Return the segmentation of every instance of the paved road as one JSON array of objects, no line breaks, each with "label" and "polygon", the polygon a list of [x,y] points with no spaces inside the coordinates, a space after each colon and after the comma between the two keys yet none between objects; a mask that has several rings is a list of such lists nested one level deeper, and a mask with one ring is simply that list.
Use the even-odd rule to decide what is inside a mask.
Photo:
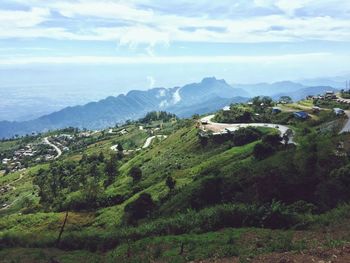
[{"label": "paved road", "polygon": [[[219,123],[211,121],[211,119],[216,115],[210,115],[201,119],[202,124],[203,123],[208,123],[204,125],[201,126],[204,131],[209,130],[213,132],[215,134],[220,134],[228,132],[226,131],[230,131],[232,132],[239,129],[239,128],[252,127],[264,127],[278,129],[280,132],[282,136],[284,134],[291,129],[284,125],[267,123]],[[289,143],[295,144],[295,143],[292,136],[290,136],[289,141]]]},{"label": "paved road", "polygon": [[[148,148],[153,140],[157,137],[158,138],[167,138],[167,136],[165,135],[155,135],[157,136],[152,136],[147,138],[143,146],[142,145],[142,149],[143,149]],[[138,151],[141,150],[141,148],[137,148],[136,150],[124,150],[123,152],[126,154],[128,154],[134,151]],[[114,151],[117,151],[118,144],[114,145],[109,148]]]},{"label": "paved road", "polygon": [[148,138],[147,139],[144,144],[142,148],[144,149],[149,147],[151,143],[156,137],[159,138],[167,138],[167,136],[165,135],[155,135],[157,136],[152,136]]},{"label": "paved road", "polygon": [[44,143],[45,143],[50,146],[54,148],[56,150],[57,154],[54,159],[55,159],[59,158],[62,154],[62,151],[55,145],[51,143],[48,139],[48,137],[45,137],[44,139]]},{"label": "paved road", "polygon": [[344,126],[340,132],[340,133],[349,132],[350,132],[350,110],[346,110],[345,113],[347,115],[348,119]]}]

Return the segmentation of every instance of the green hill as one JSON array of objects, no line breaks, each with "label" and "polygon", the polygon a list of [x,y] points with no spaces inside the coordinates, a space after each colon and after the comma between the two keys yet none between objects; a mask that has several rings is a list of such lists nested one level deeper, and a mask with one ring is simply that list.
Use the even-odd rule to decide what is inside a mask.
[{"label": "green hill", "polygon": [[[350,149],[348,142],[350,134],[337,134],[345,118],[334,116],[332,112],[326,110],[304,121],[289,116],[287,124],[294,131],[296,144],[285,144],[275,129],[265,127],[255,128],[242,128],[234,133],[215,135],[201,132],[197,118],[190,119],[162,118],[145,118],[108,131],[93,133],[87,138],[80,137],[78,131],[72,131],[71,135],[74,139],[66,144],[71,149],[56,160],[37,164],[29,161],[29,166],[26,170],[0,175],[0,185],[7,190],[1,194],[1,203],[10,205],[0,210],[0,262],[77,262],[84,258],[84,262],[182,262],[205,259],[209,260],[225,258],[242,261],[271,253],[307,250],[315,247],[332,248],[346,244],[349,240],[350,233],[346,224],[349,220],[350,182],[348,178],[350,171],[348,156]],[[20,139],[0,143],[0,147],[9,151],[19,143]],[[258,109],[264,120],[271,119],[267,109]],[[167,135],[154,138],[148,148],[143,147],[146,139],[157,135]],[[41,137],[59,138],[60,130]],[[39,142],[41,138],[33,137],[31,143]],[[284,105],[287,110],[294,105]]]}]

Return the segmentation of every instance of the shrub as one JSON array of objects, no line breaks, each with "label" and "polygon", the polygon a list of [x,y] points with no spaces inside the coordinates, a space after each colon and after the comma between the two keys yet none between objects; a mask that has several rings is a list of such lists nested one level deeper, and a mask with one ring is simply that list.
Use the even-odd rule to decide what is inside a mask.
[{"label": "shrub", "polygon": [[250,127],[246,128],[241,128],[234,132],[233,139],[234,144],[237,146],[241,146],[247,144],[256,140],[260,138],[261,134],[262,133],[258,130],[254,128]]},{"label": "shrub", "polygon": [[271,155],[275,152],[275,150],[270,144],[264,143],[259,143],[255,145],[253,150],[253,154],[256,159],[261,160],[266,158]]},{"label": "shrub", "polygon": [[282,138],[281,139],[280,135],[276,134],[267,134],[262,137],[262,142],[269,145],[273,147],[277,147],[281,142]]},{"label": "shrub", "polygon": [[166,184],[169,189],[169,190],[173,190],[175,188],[176,182],[176,181],[173,177],[169,176],[168,176],[166,180]]},{"label": "shrub", "polygon": [[124,210],[125,212],[125,216],[126,222],[130,224],[134,224],[139,220],[150,216],[156,205],[155,204],[150,194],[146,193],[142,193],[134,202],[132,202],[125,206]]},{"label": "shrub", "polygon": [[129,174],[132,178],[134,183],[135,183],[140,181],[142,177],[142,171],[139,167],[135,166],[134,166],[130,169]]}]

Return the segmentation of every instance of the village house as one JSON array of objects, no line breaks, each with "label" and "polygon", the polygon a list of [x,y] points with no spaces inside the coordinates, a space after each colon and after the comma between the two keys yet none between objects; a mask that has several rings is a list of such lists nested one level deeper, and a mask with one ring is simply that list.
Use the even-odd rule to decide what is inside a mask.
[{"label": "village house", "polygon": [[282,111],[280,107],[273,107],[272,109],[272,113],[276,114],[281,112]]},{"label": "village house", "polygon": [[12,160],[8,158],[4,158],[2,161],[2,164],[6,165]]},{"label": "village house", "polygon": [[120,131],[119,132],[120,135],[124,135],[128,133],[129,132],[125,129],[124,129]]},{"label": "village house", "polygon": [[317,106],[313,106],[312,109],[314,113],[316,113],[320,112],[321,108]]},{"label": "village house", "polygon": [[293,113],[294,117],[298,118],[299,119],[305,120],[306,119],[309,117],[308,113],[303,111],[298,111],[300,112],[295,112]]},{"label": "village house", "polygon": [[345,113],[343,109],[338,108],[334,108],[333,110],[336,115],[338,116],[339,115],[343,115]]},{"label": "village house", "polygon": [[326,91],[325,96],[326,99],[336,99],[337,98],[334,92],[335,91]]}]

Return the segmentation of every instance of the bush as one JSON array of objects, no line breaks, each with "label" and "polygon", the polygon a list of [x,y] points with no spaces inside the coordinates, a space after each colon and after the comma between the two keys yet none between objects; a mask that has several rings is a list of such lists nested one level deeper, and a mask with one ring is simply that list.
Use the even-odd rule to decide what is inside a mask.
[{"label": "bush", "polygon": [[261,132],[258,130],[252,127],[247,127],[249,128],[241,128],[234,132],[233,139],[235,146],[241,146],[249,143],[255,141],[261,137]]},{"label": "bush", "polygon": [[139,220],[150,216],[156,205],[155,204],[150,194],[146,193],[142,193],[134,202],[132,202],[125,206],[124,210],[125,212],[125,218],[127,223],[130,224],[135,224]]},{"label": "bush", "polygon": [[267,134],[262,137],[262,142],[269,145],[273,147],[277,147],[281,142],[282,141],[282,137],[280,135],[276,134]]},{"label": "bush", "polygon": [[142,171],[139,167],[135,166],[130,169],[129,174],[132,178],[134,183],[139,182],[141,180],[142,176]]},{"label": "bush", "polygon": [[255,145],[253,150],[253,154],[256,159],[261,160],[266,158],[271,155],[275,152],[275,150],[270,144],[264,143],[259,143]]},{"label": "bush", "polygon": [[170,191],[174,189],[176,184],[176,181],[173,177],[169,176],[168,176],[166,180],[166,184]]}]

